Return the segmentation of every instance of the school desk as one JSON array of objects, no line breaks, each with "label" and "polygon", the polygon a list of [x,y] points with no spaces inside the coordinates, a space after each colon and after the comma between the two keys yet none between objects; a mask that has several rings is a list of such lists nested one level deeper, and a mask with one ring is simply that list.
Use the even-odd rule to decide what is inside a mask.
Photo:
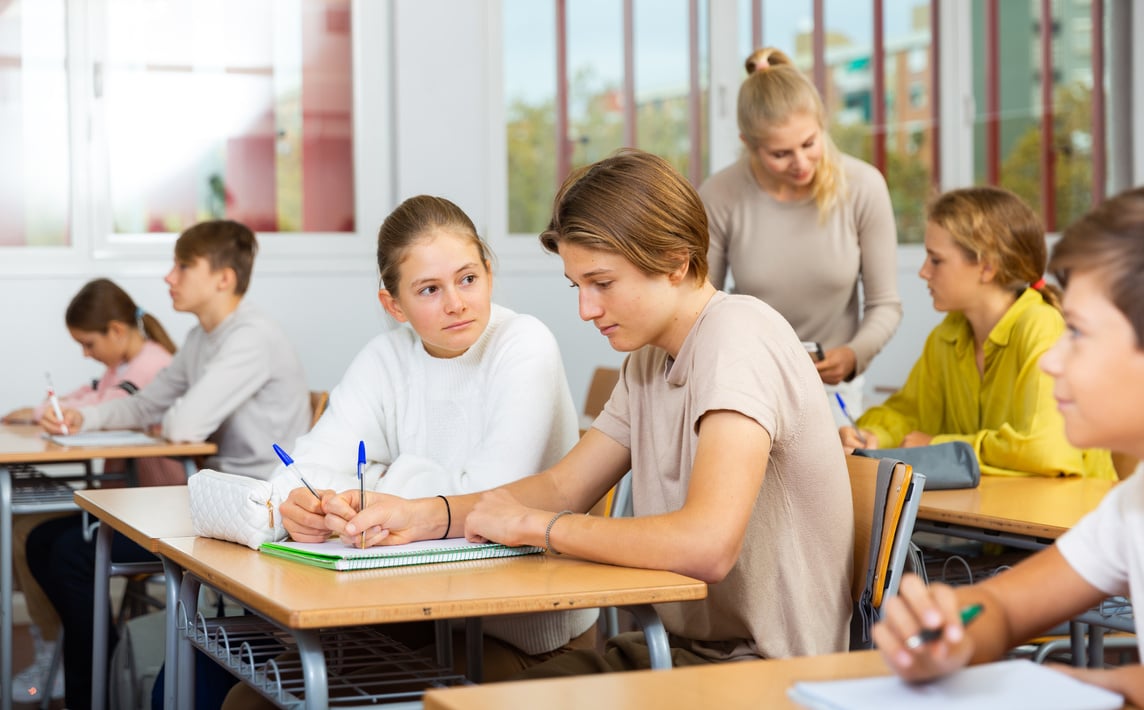
[{"label": "school desk", "polygon": [[[176,538],[160,540],[158,553],[183,569],[178,612],[181,637],[177,654],[179,678],[176,683],[180,708],[189,707],[194,680],[191,642],[230,667],[235,674],[247,681],[263,671],[248,664],[249,651],[238,652],[243,642],[256,646],[255,635],[288,636],[302,675],[306,708],[326,708],[331,688],[344,687],[345,680],[337,674],[338,650],[329,644],[331,661],[323,653],[323,636],[340,629],[367,629],[372,625],[412,621],[470,619],[496,615],[621,606],[631,610],[643,626],[657,668],[671,667],[666,634],[651,604],[705,599],[707,584],[672,572],[627,568],[541,554],[518,557],[360,571],[336,572],[265,555],[237,544],[206,538]],[[195,610],[201,582],[234,599],[259,617],[196,618]],[[478,624],[470,624],[469,644],[479,644]],[[245,635],[254,623],[263,623],[267,630]]]},{"label": "school desk", "polygon": [[[928,532],[984,542],[991,542],[1033,551],[1048,547],[1096,507],[1118,481],[1072,478],[982,476],[978,487],[970,489],[924,491],[915,525],[915,532]],[[1074,665],[1103,664],[1103,627],[1132,632],[1134,628],[1130,617],[1102,614],[1099,609],[1085,613],[1069,624]]]},{"label": "school desk", "polygon": [[[75,509],[70,492],[58,486],[32,494],[18,482],[14,485],[11,469],[14,465],[36,465],[62,463],[79,463],[108,458],[129,459],[152,456],[182,458],[189,472],[193,471],[192,457],[214,454],[218,449],[213,443],[177,444],[161,441],[148,445],[105,447],[74,447],[60,446],[43,437],[41,428],[34,425],[0,425],[0,684],[5,690],[0,695],[0,710],[7,710],[11,707],[12,649],[12,555],[11,545],[12,515]],[[50,477],[45,483],[53,483]]]},{"label": "school desk", "polygon": [[501,710],[505,708],[542,708],[546,710],[654,708],[782,709],[802,707],[787,698],[787,690],[796,681],[841,679],[889,675],[889,671],[876,650],[790,659],[745,661],[676,668],[667,673],[647,671],[620,672],[555,679],[499,683],[427,691],[423,700],[425,710]]},{"label": "school desk", "polygon": [[[106,639],[109,632],[107,614],[98,611],[108,609],[110,578],[114,575],[156,571],[155,565],[148,563],[112,564],[110,555],[113,533],[119,532],[152,553],[158,552],[159,538],[193,536],[193,528],[190,517],[188,489],[186,485],[138,488],[90,489],[74,492],[75,503],[101,522],[97,536],[94,581],[93,664],[93,708],[103,708],[105,699],[107,675]],[[181,575],[179,568],[165,561],[162,568],[165,575],[167,609],[175,608]],[[173,614],[168,614],[165,641],[168,657],[173,657],[177,637]],[[165,673],[165,707],[175,707],[175,673]]]},{"label": "school desk", "polygon": [[982,476],[978,488],[924,491],[914,530],[948,535],[986,542],[994,542],[1023,549],[1038,550],[1048,546],[1098,505],[1117,481],[1068,478]]}]

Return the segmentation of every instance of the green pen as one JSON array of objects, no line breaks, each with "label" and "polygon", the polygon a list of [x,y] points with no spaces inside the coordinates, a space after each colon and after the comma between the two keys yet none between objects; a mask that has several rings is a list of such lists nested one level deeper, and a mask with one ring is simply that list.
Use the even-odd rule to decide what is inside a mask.
[{"label": "green pen", "polygon": [[[905,643],[906,647],[911,650],[921,647],[923,644],[935,641],[941,638],[944,628],[943,627],[935,629],[925,629],[918,633],[908,638]],[[983,610],[983,605],[979,603],[964,607],[960,613],[961,621],[963,626],[968,626]]]}]

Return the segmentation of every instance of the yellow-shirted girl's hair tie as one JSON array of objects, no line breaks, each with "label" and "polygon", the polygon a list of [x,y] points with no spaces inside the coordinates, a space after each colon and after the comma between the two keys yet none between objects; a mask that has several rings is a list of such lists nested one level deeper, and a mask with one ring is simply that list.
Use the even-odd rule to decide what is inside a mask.
[{"label": "yellow-shirted girl's hair tie", "polygon": [[1041,291],[1046,284],[1046,282],[1043,276],[1036,281],[1030,284],[1031,288],[1036,291]]}]

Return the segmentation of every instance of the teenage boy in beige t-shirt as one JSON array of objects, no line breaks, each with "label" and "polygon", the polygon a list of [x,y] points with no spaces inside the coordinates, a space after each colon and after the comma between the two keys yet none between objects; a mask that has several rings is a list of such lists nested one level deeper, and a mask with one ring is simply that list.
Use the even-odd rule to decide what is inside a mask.
[{"label": "teenage boy in beige t-shirt", "polygon": [[[707,225],[703,206],[693,188],[665,160],[629,149],[571,175],[557,196],[553,219],[541,239],[546,248],[560,255],[567,278],[579,289],[580,318],[593,323],[614,349],[631,353],[613,396],[595,425],[561,461],[545,471],[488,492],[448,498],[448,508],[437,498],[410,500],[370,493],[360,514],[356,490],[324,498],[327,525],[347,539],[365,533],[367,545],[464,535],[470,539],[546,546],[547,550],[611,564],[676,571],[710,583],[708,599],[656,607],[670,636],[675,664],[844,651],[848,644],[853,526],[849,478],[818,376],[794,332],[774,310],[754,298],[721,294],[706,280]],[[602,657],[594,651],[571,651],[529,670],[528,676],[649,666],[642,634],[621,634]],[[633,478],[635,518],[606,518],[569,514],[587,510],[631,468]]]}]

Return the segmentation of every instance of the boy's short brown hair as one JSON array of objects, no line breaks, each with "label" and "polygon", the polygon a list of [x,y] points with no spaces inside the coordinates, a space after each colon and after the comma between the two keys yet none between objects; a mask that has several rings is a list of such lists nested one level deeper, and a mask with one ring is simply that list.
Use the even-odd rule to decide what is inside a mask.
[{"label": "boy's short brown hair", "polygon": [[230,268],[234,270],[236,277],[235,293],[242,296],[248,288],[258,247],[257,239],[250,229],[235,220],[212,220],[198,223],[184,231],[175,243],[175,260],[182,262],[190,262],[199,257],[207,259],[212,271]]},{"label": "boy's short brown hair", "polygon": [[1064,229],[1061,239],[1055,245],[1048,266],[1063,286],[1067,286],[1071,274],[1090,273],[1097,275],[1105,287],[1109,300],[1123,313],[1134,329],[1138,348],[1144,348],[1144,187],[1138,187],[1123,192],[1107,200]]}]

